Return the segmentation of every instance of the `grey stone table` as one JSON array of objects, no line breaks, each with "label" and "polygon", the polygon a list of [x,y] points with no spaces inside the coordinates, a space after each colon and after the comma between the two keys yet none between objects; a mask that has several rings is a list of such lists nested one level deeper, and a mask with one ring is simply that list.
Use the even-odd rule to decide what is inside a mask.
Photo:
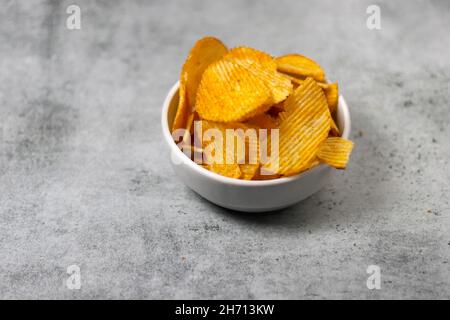
[{"label": "grey stone table", "polygon": [[[2,1],[0,23],[0,298],[317,298],[450,298],[450,149],[449,145],[450,101],[450,3],[446,1],[380,1],[381,29],[370,30],[366,26],[368,1],[93,1],[69,1]],[[277,55],[296,51],[316,58],[339,84],[352,112],[355,149],[348,170],[339,173],[326,188],[296,206],[272,214],[243,214],[230,212],[206,202],[182,184],[171,169],[160,126],[160,110],[167,91],[176,80],[190,46],[203,35],[215,35],[231,46],[246,44]],[[68,29],[66,8],[73,3],[81,8],[81,29]],[[369,290],[366,284],[369,264],[381,267],[381,289]],[[80,267],[80,277],[67,285],[69,265]]]}]

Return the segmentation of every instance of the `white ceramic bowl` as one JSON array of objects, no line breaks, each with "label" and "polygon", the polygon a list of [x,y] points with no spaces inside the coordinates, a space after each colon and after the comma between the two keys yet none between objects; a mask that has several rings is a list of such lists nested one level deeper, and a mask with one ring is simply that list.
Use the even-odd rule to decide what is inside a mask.
[{"label": "white ceramic bowl", "polygon": [[[248,181],[225,177],[209,171],[193,162],[179,149],[173,140],[170,130],[178,105],[178,95],[179,83],[177,82],[170,90],[164,102],[162,113],[162,128],[164,137],[171,153],[171,161],[175,172],[184,183],[202,197],[220,206],[234,210],[249,212],[260,212],[276,210],[292,205],[310,196],[322,188],[329,180],[335,169],[323,164],[298,175],[271,180],[259,181]],[[343,138],[348,138],[351,130],[351,123],[349,110],[344,98],[340,95],[337,116],[337,124],[341,131]]]}]

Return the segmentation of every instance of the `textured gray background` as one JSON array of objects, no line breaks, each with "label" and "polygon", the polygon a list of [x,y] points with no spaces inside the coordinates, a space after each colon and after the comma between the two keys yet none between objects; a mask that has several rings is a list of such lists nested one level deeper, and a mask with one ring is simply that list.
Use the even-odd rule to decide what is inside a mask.
[{"label": "textured gray background", "polygon": [[[396,1],[376,2],[381,6],[382,30],[372,32],[366,28],[366,8],[373,1],[91,1],[51,2],[25,1],[1,1],[0,33],[0,298],[407,298],[450,298],[450,176],[449,155],[450,1]],[[299,52],[313,57],[324,66],[331,78],[338,80],[351,109],[356,147],[347,171],[339,173],[326,188],[300,204],[278,213],[261,215],[232,213],[206,202],[179,182],[171,169],[160,126],[160,110],[167,91],[177,79],[181,65],[195,39],[214,34],[230,46],[245,44],[276,54]],[[65,27],[67,4],[77,3],[82,9],[82,30],[70,31]],[[82,289],[70,291],[65,285],[67,267],[73,263],[81,267]],[[382,267],[382,290],[368,290],[366,269],[371,263]]]}]

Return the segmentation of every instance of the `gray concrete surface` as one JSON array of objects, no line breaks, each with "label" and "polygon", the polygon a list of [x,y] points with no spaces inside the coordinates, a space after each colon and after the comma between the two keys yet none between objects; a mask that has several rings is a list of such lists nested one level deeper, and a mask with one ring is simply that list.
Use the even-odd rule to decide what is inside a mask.
[{"label": "gray concrete surface", "polygon": [[[74,1],[2,1],[0,28],[0,298],[78,299],[83,298],[287,298],[330,299],[341,298],[397,299],[404,298],[450,298],[450,169],[449,164],[450,82],[450,3],[446,1],[377,1],[381,8],[381,30],[366,29],[366,9],[373,1]],[[347,171],[339,173],[326,188],[300,204],[280,212],[262,215],[233,213],[206,202],[178,181],[170,166],[159,123],[162,102],[170,86],[176,81],[183,61],[194,40],[205,35],[216,35],[230,46],[245,44],[276,54],[299,52],[316,58],[339,83],[352,111],[355,150]],[[81,7],[81,30],[66,29],[66,6],[75,3]],[[368,264],[381,266],[381,290],[368,290],[366,284]],[[70,290],[66,287],[67,267],[74,264],[81,268],[81,290]]]}]

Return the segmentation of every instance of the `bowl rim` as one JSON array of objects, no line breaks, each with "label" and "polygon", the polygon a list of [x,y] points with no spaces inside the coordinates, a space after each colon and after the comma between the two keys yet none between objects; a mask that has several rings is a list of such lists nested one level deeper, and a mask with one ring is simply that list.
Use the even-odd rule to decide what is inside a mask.
[{"label": "bowl rim", "polygon": [[[211,179],[221,183],[241,186],[246,187],[271,186],[290,183],[301,179],[315,172],[319,172],[331,167],[325,164],[321,164],[309,170],[292,176],[279,178],[270,180],[244,180],[226,177],[210,171],[197,164],[184,154],[173,140],[171,132],[168,123],[168,115],[169,107],[173,98],[179,89],[179,80],[170,89],[164,101],[161,117],[161,124],[164,138],[170,149],[170,151],[181,157],[186,165],[187,165],[199,174],[209,179]],[[342,137],[348,139],[351,129],[351,120],[348,106],[343,96],[339,94],[338,106],[341,110],[343,114],[343,128]]]}]

